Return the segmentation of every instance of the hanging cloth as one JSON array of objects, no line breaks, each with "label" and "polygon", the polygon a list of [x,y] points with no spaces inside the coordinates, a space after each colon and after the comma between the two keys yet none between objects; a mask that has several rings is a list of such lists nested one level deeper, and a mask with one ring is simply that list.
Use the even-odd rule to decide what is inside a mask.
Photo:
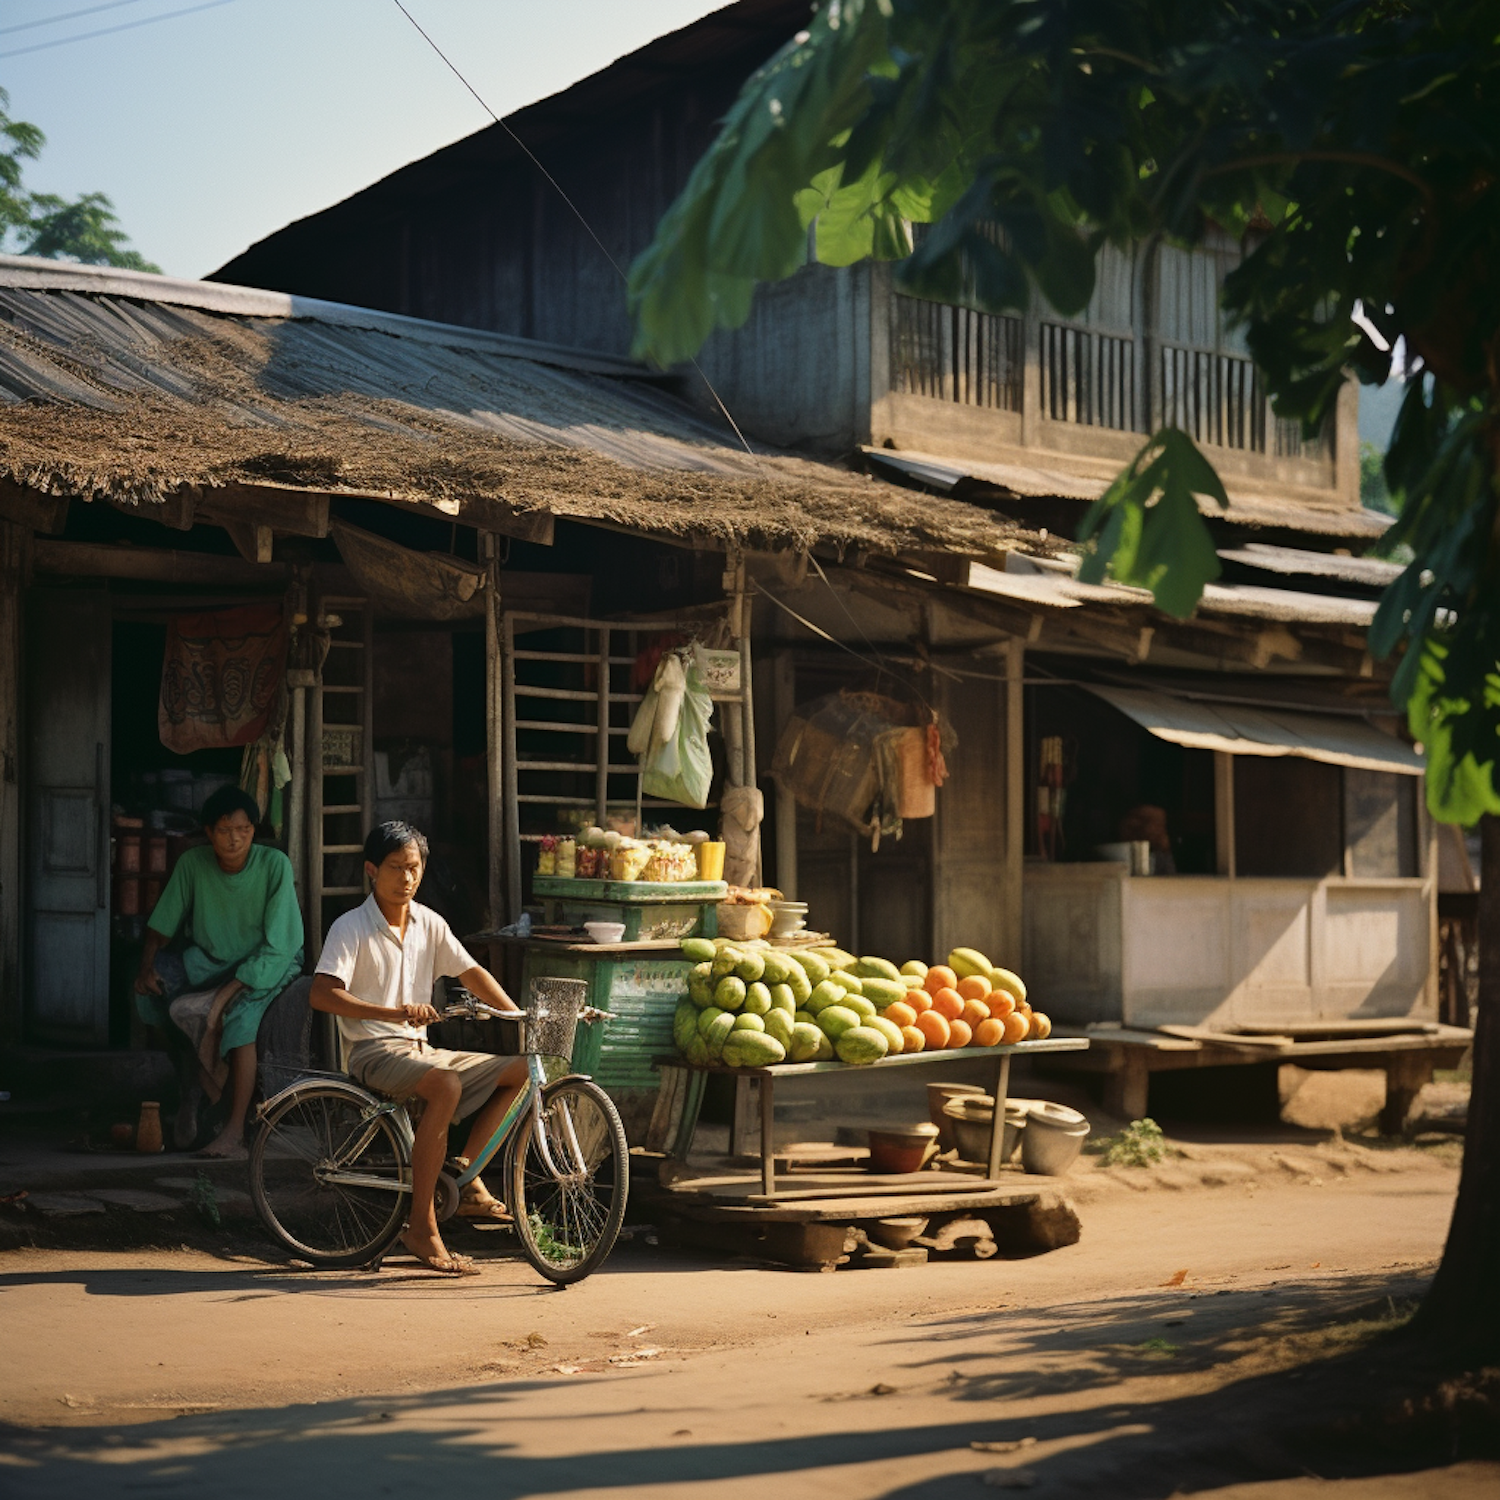
[{"label": "hanging cloth", "polygon": [[284,674],[288,650],[288,631],[280,602],[177,616],[168,627],[161,682],[158,717],[160,740],[166,748],[182,755],[199,749],[238,746],[257,740],[268,729]]}]

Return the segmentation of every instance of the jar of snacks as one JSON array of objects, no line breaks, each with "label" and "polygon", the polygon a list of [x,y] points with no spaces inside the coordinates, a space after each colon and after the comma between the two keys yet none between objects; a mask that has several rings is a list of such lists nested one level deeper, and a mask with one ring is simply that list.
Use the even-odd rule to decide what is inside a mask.
[{"label": "jar of snacks", "polygon": [[551,876],[556,874],[556,852],[557,840],[555,836],[545,835],[540,839],[537,869],[536,874],[543,876]]},{"label": "jar of snacks", "polygon": [[603,850],[590,845],[578,845],[576,853],[576,876],[581,879],[600,878],[601,874],[608,873],[600,867],[607,864],[607,858]]},{"label": "jar of snacks", "polygon": [[557,842],[555,853],[555,875],[560,878],[576,878],[577,848],[575,839],[571,837],[562,837]]}]

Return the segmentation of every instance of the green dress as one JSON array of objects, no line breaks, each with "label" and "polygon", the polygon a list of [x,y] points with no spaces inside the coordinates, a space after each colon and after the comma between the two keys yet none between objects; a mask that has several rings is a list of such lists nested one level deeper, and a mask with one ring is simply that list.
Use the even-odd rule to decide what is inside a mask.
[{"label": "green dress", "polygon": [[303,929],[290,860],[277,849],[255,844],[244,867],[233,876],[221,870],[211,845],[190,849],[180,857],[147,925],[169,941],[187,921],[187,946],[178,954],[160,954],[158,959],[167,994],[137,996],[139,1014],[151,1025],[170,1025],[169,1003],[177,994],[212,989],[234,977],[246,986],[224,1014],[221,1054],[255,1041],[261,1018],[272,1000],[301,973]]}]

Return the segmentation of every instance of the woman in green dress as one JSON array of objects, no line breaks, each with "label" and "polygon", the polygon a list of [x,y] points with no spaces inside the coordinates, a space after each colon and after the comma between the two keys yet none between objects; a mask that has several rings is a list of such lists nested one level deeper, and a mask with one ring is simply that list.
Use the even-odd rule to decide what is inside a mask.
[{"label": "woman in green dress", "polygon": [[[227,1085],[231,1103],[226,1124],[201,1155],[242,1158],[245,1121],[256,1078],[256,1037],[262,1016],[273,1000],[302,973],[303,928],[291,863],[281,851],[253,843],[260,811],[252,797],[232,785],[212,794],[204,804],[200,820],[210,843],[183,853],[148,921],[140,969],[134,986],[141,1018],[162,1029],[179,1061],[183,1086],[173,1142],[182,1150],[193,1142],[200,1088],[216,1100]],[[166,948],[183,928],[186,944],[174,953]]]}]

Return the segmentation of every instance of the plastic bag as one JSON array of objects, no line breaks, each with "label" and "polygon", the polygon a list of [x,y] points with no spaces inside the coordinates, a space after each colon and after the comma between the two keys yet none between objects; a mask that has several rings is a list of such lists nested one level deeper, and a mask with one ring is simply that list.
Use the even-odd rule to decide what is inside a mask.
[{"label": "plastic bag", "polygon": [[[699,809],[706,806],[711,788],[713,770],[708,738],[713,710],[712,698],[693,665],[685,667],[676,657],[664,658],[655,683],[658,695],[650,739],[652,744],[643,761],[643,794]],[[676,672],[667,671],[669,660]],[[670,726],[669,737],[661,732]]]}]

